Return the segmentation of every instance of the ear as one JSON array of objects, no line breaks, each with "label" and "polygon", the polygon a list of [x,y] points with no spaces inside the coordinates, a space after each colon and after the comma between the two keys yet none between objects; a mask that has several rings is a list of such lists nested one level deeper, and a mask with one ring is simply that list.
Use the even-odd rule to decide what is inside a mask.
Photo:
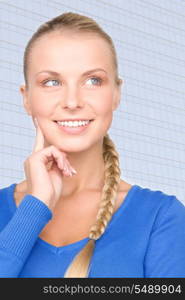
[{"label": "ear", "polygon": [[114,97],[113,101],[112,108],[113,111],[117,109],[120,103],[121,97],[121,88],[124,81],[125,80],[119,79],[117,84],[115,88]]},{"label": "ear", "polygon": [[32,115],[32,112],[30,103],[28,95],[28,90],[25,85],[21,85],[19,89],[23,97],[23,101],[24,107],[28,114],[28,115]]}]

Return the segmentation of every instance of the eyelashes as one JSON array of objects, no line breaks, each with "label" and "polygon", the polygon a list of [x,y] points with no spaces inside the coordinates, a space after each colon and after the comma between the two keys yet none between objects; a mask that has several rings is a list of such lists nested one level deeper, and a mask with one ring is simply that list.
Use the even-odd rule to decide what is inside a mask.
[{"label": "eyelashes", "polygon": [[[102,78],[95,76],[91,77],[90,77],[85,81],[93,80],[91,79],[96,80],[94,81],[98,83],[94,85],[94,84],[91,86],[101,86],[104,80]],[[40,83],[45,87],[49,87],[58,86],[60,85],[51,85],[47,86],[46,83],[51,82],[60,82],[59,80],[55,79],[47,78],[49,79],[47,79],[41,82],[43,83]]]},{"label": "eyelashes", "polygon": [[[55,82],[59,80],[52,79],[48,79],[44,81],[43,80],[42,85],[44,85],[49,82]],[[56,86],[55,84],[54,86]],[[48,87],[49,87],[49,86],[48,85]]]},{"label": "eyelashes", "polygon": [[87,81],[93,79],[97,80],[98,81],[98,85],[101,85],[103,80],[99,77],[91,77],[87,79]]}]

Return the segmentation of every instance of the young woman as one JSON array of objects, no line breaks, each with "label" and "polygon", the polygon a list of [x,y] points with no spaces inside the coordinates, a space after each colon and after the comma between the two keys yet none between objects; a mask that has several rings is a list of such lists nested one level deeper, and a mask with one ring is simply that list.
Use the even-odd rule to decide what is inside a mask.
[{"label": "young woman", "polygon": [[27,44],[24,55],[24,69],[25,85],[21,85],[20,90],[23,96],[25,110],[33,119],[36,129],[36,140],[33,151],[24,163],[26,179],[18,184],[14,184],[0,190],[0,277],[185,277],[185,207],[175,196],[129,184],[120,178],[119,156],[107,132],[111,125],[113,114],[120,102],[122,81],[118,76],[117,58],[112,40],[93,19],[69,11],[41,25]]}]

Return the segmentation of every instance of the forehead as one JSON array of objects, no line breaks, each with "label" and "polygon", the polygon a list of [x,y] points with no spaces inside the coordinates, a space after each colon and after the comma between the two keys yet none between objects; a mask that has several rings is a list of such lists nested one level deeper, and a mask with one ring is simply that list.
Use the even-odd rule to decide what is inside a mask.
[{"label": "forehead", "polygon": [[112,56],[111,51],[107,41],[100,37],[94,34],[65,33],[65,34],[56,32],[44,35],[35,42],[31,51],[30,56],[29,70],[32,72],[38,72],[44,69],[51,69],[58,70],[60,69],[76,71],[85,69],[89,67],[103,67],[107,69],[107,71],[113,71]]}]

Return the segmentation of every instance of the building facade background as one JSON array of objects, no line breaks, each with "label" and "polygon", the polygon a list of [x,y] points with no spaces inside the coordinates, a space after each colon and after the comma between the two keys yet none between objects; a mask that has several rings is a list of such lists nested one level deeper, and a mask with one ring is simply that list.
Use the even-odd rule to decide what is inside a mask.
[{"label": "building facade background", "polygon": [[0,1],[0,113],[0,188],[19,182],[25,178],[23,164],[24,160],[29,156],[34,144],[35,130],[31,119],[24,110],[22,96],[19,91],[19,86],[24,82],[22,69],[23,65],[23,55],[24,49],[33,32],[43,23],[49,19],[68,11],[76,12],[94,18],[113,39],[117,51],[120,76],[125,82],[122,88],[122,96],[120,106],[114,114],[114,118],[109,133],[115,143],[120,156],[122,174],[121,178],[130,183],[176,195],[185,205],[185,77],[184,73],[185,63],[185,2],[174,0],[117,0],[113,1],[87,0],[41,0],[35,1],[13,0],[11,1]]}]

